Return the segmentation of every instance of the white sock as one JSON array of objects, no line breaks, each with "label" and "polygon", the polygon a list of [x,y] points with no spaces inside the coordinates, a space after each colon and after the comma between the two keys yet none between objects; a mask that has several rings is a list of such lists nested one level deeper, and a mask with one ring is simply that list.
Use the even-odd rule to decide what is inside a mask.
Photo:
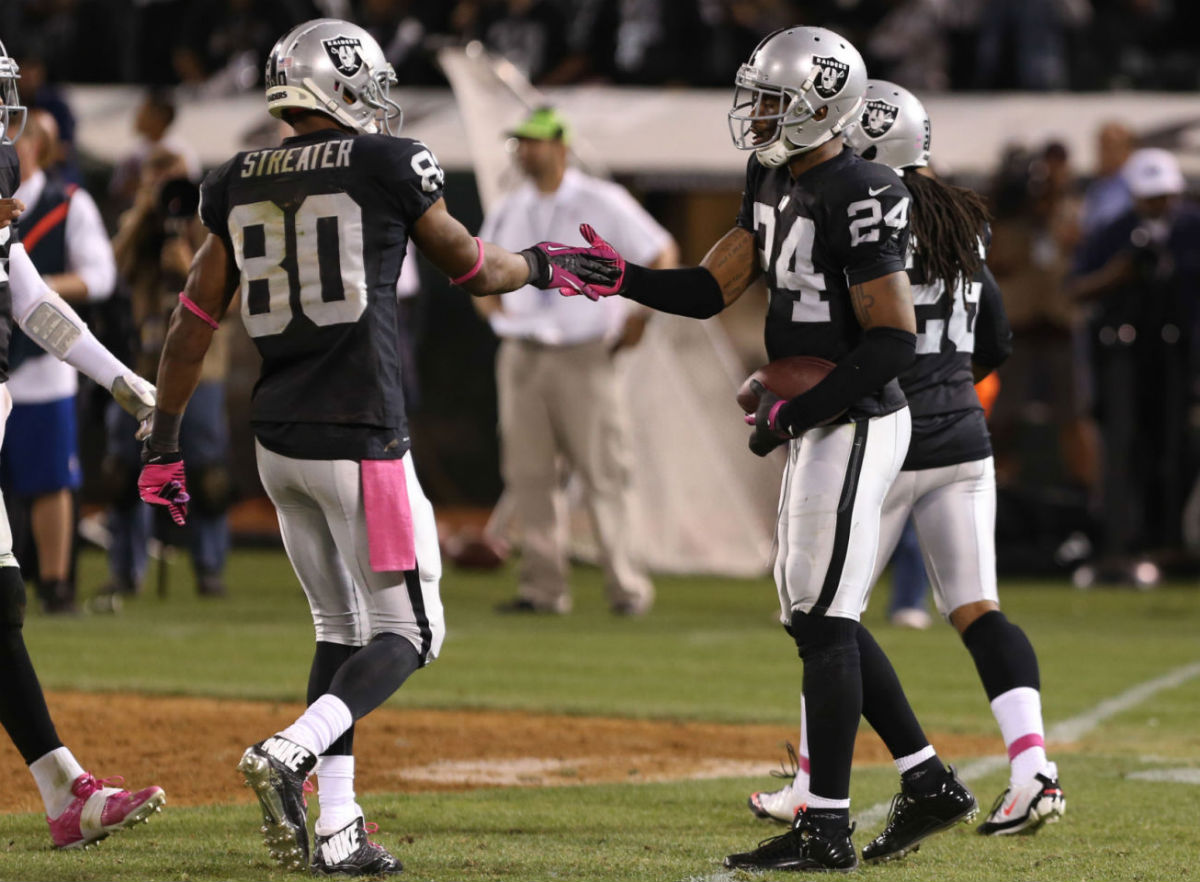
[{"label": "white sock", "polygon": [[353,725],[353,718],[349,708],[342,700],[327,692],[313,702],[295,722],[277,734],[282,737],[302,746],[314,754],[320,755],[336,740]]},{"label": "white sock", "polygon": [[807,806],[810,809],[849,809],[850,805],[850,799],[833,799],[820,797],[810,793],[808,797]]},{"label": "white sock", "polygon": [[316,769],[318,785],[317,797],[319,808],[319,815],[315,828],[317,835],[328,836],[342,829],[363,813],[355,801],[354,782],[355,758],[351,755],[320,756]]},{"label": "white sock", "polygon": [[894,759],[894,763],[898,771],[901,775],[913,768],[936,756],[936,752],[932,745],[928,745],[915,753]]},{"label": "white sock", "polygon": [[991,708],[1000,728],[1007,750],[1011,767],[1010,778],[1012,784],[1017,785],[1028,782],[1047,765],[1047,758],[1044,746],[1044,730],[1039,691],[1029,687],[1017,687],[997,696],[991,703]]},{"label": "white sock", "polygon": [[76,779],[86,773],[69,749],[64,746],[51,751],[30,764],[29,768],[34,778],[44,803],[47,817],[56,818],[68,807],[75,797],[71,788]]}]

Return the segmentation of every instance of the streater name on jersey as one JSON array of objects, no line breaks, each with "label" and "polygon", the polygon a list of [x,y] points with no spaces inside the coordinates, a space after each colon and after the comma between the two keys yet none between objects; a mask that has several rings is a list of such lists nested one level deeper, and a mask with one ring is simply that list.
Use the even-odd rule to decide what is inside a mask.
[{"label": "streater name on jersey", "polygon": [[432,153],[418,141],[381,135],[357,135],[328,129],[287,139],[280,148],[238,154],[208,176],[202,186],[201,219],[223,241],[236,262],[243,323],[262,356],[261,374],[254,390],[251,417],[257,440],[269,449],[292,458],[329,459],[399,458],[409,447],[401,380],[395,287],[413,224],[442,196],[443,173]]},{"label": "streater name on jersey", "polygon": [[[837,362],[857,346],[862,334],[850,297],[850,287],[905,269],[911,196],[897,175],[886,166],[861,159],[849,149],[793,178],[787,167],[765,168],[752,156],[747,166],[747,181],[737,225],[753,232],[770,297],[765,330],[766,349],[770,360],[796,355],[816,356]],[[894,379],[873,394],[857,401],[842,419],[859,420],[890,413],[903,407],[906,400]]]},{"label": "streater name on jersey", "polygon": [[244,178],[256,176],[287,174],[322,169],[343,168],[349,166],[353,142],[349,140],[342,141],[255,151],[245,154],[242,159],[240,176]]}]

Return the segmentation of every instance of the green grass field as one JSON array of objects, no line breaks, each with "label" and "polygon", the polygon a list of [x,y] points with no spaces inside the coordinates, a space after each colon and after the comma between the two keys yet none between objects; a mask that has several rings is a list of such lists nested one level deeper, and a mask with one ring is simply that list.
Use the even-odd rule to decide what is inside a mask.
[{"label": "green grass field", "polygon": [[[1060,585],[1015,582],[1001,590],[1006,610],[1028,633],[1040,653],[1047,727],[1101,709],[1099,723],[1068,744],[1052,748],[1068,798],[1067,818],[1034,837],[983,840],[965,827],[928,841],[919,853],[897,864],[859,869],[863,880],[1197,880],[1200,843],[1200,675],[1129,701],[1118,713],[1101,703],[1200,660],[1200,588],[1170,585],[1151,592],[1074,590]],[[775,622],[775,588],[767,581],[659,578],[659,605],[646,620],[615,619],[606,612],[596,571],[576,570],[576,612],[567,618],[500,618],[490,608],[515,588],[511,571],[480,575],[449,571],[442,584],[449,628],[441,660],[412,679],[390,703],[401,708],[504,708],[628,717],[792,724],[796,720],[800,670],[792,645]],[[754,878],[721,870],[720,858],[779,831],[753,819],[744,807],[746,794],[771,782],[763,778],[538,789],[493,789],[451,794],[370,795],[360,800],[403,860],[410,880],[725,880]],[[59,621],[32,615],[26,629],[30,649],[47,688],[301,700],[313,641],[307,607],[280,552],[236,553],[228,574],[232,597],[220,602],[196,600],[184,562],[172,563],[172,597],[139,597],[120,614]],[[281,878],[259,841],[257,808],[247,805],[192,808],[170,807],[150,825],[108,840],[85,854],[50,851],[44,820],[35,815],[0,815],[0,880],[241,880]],[[874,613],[867,620],[892,658],[928,730],[991,736],[995,727],[969,657],[949,627],[920,634],[887,628]],[[856,771],[852,795],[856,812],[886,803],[896,785],[890,768],[870,767]],[[971,782],[985,808],[1003,787],[1006,769]],[[80,584],[100,584],[102,560],[88,554]],[[1145,780],[1137,773],[1188,770],[1193,782]],[[877,819],[855,835],[860,848],[882,825]],[[221,769],[197,769],[197,775],[230,774]],[[764,774],[779,759],[763,756]],[[964,767],[975,757],[947,757]],[[32,789],[31,778],[7,786]]]}]

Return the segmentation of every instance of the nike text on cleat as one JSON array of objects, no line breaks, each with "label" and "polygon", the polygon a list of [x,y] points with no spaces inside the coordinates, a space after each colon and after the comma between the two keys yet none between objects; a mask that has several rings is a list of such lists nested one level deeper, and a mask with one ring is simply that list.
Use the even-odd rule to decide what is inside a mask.
[{"label": "nike text on cleat", "polygon": [[796,813],[792,826],[786,833],[763,841],[752,851],[726,856],[724,866],[730,869],[808,871],[851,871],[859,862],[850,836],[855,828],[851,825],[834,832],[821,830],[810,821],[806,810]]},{"label": "nike text on cleat", "polygon": [[272,858],[286,869],[298,870],[307,869],[309,860],[306,805],[303,786],[309,774],[316,765],[317,757],[302,746],[278,736],[273,736],[245,750],[237,768],[247,784],[254,790],[263,813],[262,833]]},{"label": "nike text on cleat", "polygon": [[935,791],[925,794],[909,794],[902,791],[894,796],[885,829],[863,848],[863,859],[869,862],[880,862],[901,858],[911,851],[916,851],[921,841],[960,822],[970,822],[978,812],[978,804],[973,794],[959,779],[951,766]]},{"label": "nike text on cleat", "polygon": [[1065,797],[1057,777],[1057,769],[1054,763],[1049,764],[1029,782],[1018,786],[1010,785],[996,801],[985,822],[976,829],[981,835],[1005,835],[1018,833],[1033,834],[1044,824],[1057,822],[1065,812]]},{"label": "nike text on cleat", "polygon": [[120,783],[122,779],[118,777],[98,780],[88,772],[74,780],[71,789],[74,799],[57,818],[47,818],[54,845],[58,848],[80,848],[100,840],[112,833],[146,821],[165,804],[165,794],[161,788],[153,786],[133,793],[110,785]]},{"label": "nike text on cleat", "polygon": [[328,836],[315,835],[312,869],[313,874],[330,875],[375,876],[398,873],[404,870],[401,862],[380,845],[370,840],[368,834],[376,832],[378,828],[374,823],[366,824],[361,816],[340,830]]}]

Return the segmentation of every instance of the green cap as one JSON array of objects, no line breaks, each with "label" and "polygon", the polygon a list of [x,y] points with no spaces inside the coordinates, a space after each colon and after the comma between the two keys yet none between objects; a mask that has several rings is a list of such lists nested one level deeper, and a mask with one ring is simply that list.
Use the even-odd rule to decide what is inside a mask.
[{"label": "green cap", "polygon": [[550,140],[561,139],[566,142],[569,138],[569,129],[565,119],[552,107],[543,107],[535,110],[518,125],[507,133],[511,137],[539,140]]}]

